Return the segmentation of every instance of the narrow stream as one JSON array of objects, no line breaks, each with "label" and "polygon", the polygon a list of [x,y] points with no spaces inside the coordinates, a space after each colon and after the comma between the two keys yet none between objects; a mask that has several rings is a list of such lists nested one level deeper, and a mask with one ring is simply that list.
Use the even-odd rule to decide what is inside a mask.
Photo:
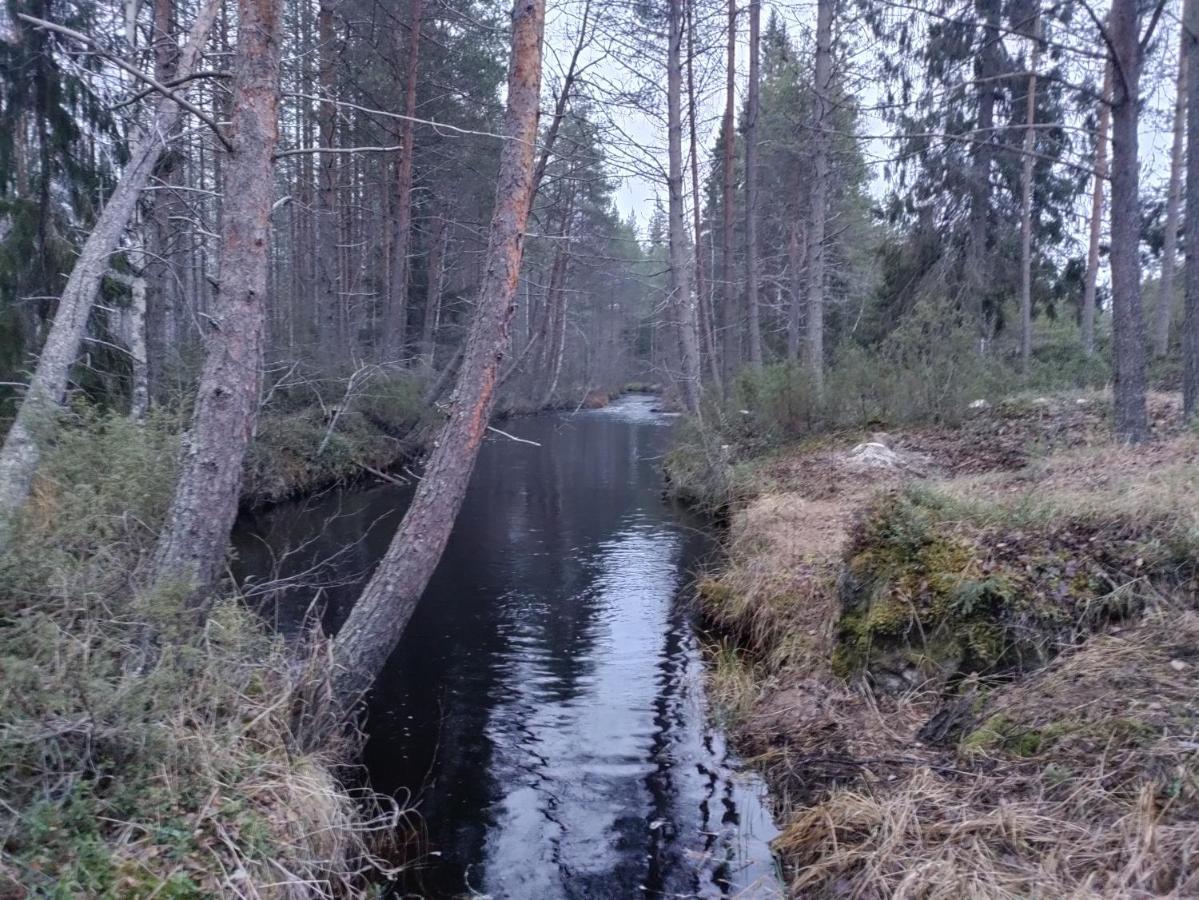
[{"label": "narrow stream", "polygon": [[[775,834],[760,781],[739,771],[705,705],[702,662],[685,588],[712,545],[701,525],[662,497],[661,457],[668,445],[671,418],[653,411],[654,398],[630,395],[604,410],[542,415],[508,422],[504,429],[539,446],[489,435],[444,558],[370,702],[366,763],[375,788],[409,797],[423,818],[429,852],[397,891],[397,896],[519,898],[778,897],[768,843]],[[262,602],[282,630],[296,629],[315,599],[331,628],[339,624],[374,562],[382,555],[408,498],[406,489],[381,484],[333,492],[246,518],[237,529],[240,575],[250,588],[270,577],[291,577],[295,586]]]}]

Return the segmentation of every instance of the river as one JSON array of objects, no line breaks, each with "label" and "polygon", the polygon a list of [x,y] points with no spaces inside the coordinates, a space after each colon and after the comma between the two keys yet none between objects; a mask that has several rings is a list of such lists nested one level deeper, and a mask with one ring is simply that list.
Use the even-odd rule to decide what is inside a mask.
[{"label": "river", "polygon": [[[776,897],[779,893],[768,843],[775,835],[760,779],[741,771],[706,706],[702,655],[686,588],[713,546],[702,524],[663,497],[661,459],[669,444],[671,417],[653,411],[654,398],[632,394],[601,410],[533,416],[507,422],[504,430],[536,445],[489,434],[446,553],[405,634],[370,698],[365,761],[374,788],[408,799],[422,821],[424,851],[396,889],[396,896],[521,898]],[[235,535],[239,575],[250,591],[270,578],[291,578],[292,587],[262,595],[258,603],[283,631],[295,630],[313,605],[335,629],[370,570],[385,549],[410,493],[403,487],[381,483],[347,488],[243,517]]]}]

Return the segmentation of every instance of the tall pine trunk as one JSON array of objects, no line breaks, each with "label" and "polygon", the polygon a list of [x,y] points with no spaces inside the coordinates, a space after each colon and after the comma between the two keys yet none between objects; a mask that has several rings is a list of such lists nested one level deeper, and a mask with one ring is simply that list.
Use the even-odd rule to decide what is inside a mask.
[{"label": "tall pine trunk", "polygon": [[1179,57],[1172,128],[1171,163],[1167,199],[1164,243],[1153,334],[1154,353],[1159,358],[1165,357],[1169,351],[1171,322],[1175,305],[1174,282],[1177,263],[1177,242],[1181,201],[1184,142],[1187,109],[1186,54],[1186,31],[1182,27],[1179,40]]},{"label": "tall pine trunk", "polygon": [[987,308],[986,297],[990,289],[990,257],[989,226],[991,219],[991,171],[994,152],[994,111],[997,82],[1001,67],[1000,0],[975,0],[976,9],[982,21],[981,42],[974,66],[977,83],[977,120],[970,179],[970,208],[964,283],[967,296],[963,305],[974,318],[981,335],[987,340],[992,334],[991,310]]},{"label": "tall pine trunk", "polygon": [[410,0],[408,43],[405,71],[405,87],[404,118],[401,125],[400,148],[397,165],[396,208],[392,247],[389,298],[384,319],[383,353],[385,362],[401,362],[404,355],[408,313],[408,287],[410,268],[410,242],[412,227],[412,199],[416,102],[416,89],[423,10],[423,0]]},{"label": "tall pine trunk", "polygon": [[1141,300],[1139,249],[1140,237],[1138,151],[1139,93],[1142,52],[1139,42],[1139,14],[1137,0],[1113,0],[1109,22],[1110,39],[1115,58],[1113,68],[1112,126],[1111,267],[1113,324],[1115,432],[1121,440],[1137,444],[1149,438],[1146,408],[1146,336]]},{"label": "tall pine trunk", "polygon": [[687,9],[687,30],[688,38],[687,73],[691,178],[695,261],[696,296],[702,345],[702,354],[706,356],[711,377],[718,393],[723,393],[719,356],[716,345],[716,324],[707,300],[708,295],[702,249],[702,210],[700,200],[699,167],[698,159],[699,153],[697,113],[697,97],[694,73],[695,43],[695,14],[696,0],[690,0]]},{"label": "tall pine trunk", "polygon": [[758,124],[760,108],[760,34],[761,0],[749,0],[749,81],[745,138],[746,258],[746,284],[747,324],[750,364],[755,370],[763,366],[763,357],[759,302],[759,256],[757,222],[758,204]]},{"label": "tall pine trunk", "polygon": [[1021,360],[1022,370],[1026,375],[1030,369],[1032,350],[1032,250],[1034,153],[1036,141],[1036,115],[1037,71],[1040,59],[1041,46],[1040,21],[1038,16],[1033,19],[1032,41],[1026,103],[1026,122],[1022,148],[1021,195]]},{"label": "tall pine trunk", "polygon": [[372,683],[399,640],[441,556],[462,502],[495,401],[495,386],[502,356],[507,347],[532,192],[545,10],[544,0],[518,0],[513,16],[512,50],[502,152],[484,276],[464,352],[456,390],[450,401],[449,418],[439,436],[412,501],[388,549],[334,642],[335,696],[343,705],[353,704]]},{"label": "tall pine trunk", "polygon": [[[67,388],[70,371],[76,359],[101,282],[141,195],[183,113],[178,104],[168,97],[157,99],[150,125],[134,147],[120,179],[85,242],[58,303],[54,319],[23,400],[0,451],[0,535],[27,497],[41,458],[42,446],[53,437],[58,413]],[[195,70],[219,9],[219,0],[209,0],[200,8],[179,61],[178,73],[190,73]]]},{"label": "tall pine trunk", "polygon": [[1199,0],[1184,0],[1184,53],[1187,67],[1186,86],[1187,95],[1186,202],[1185,216],[1188,224],[1184,231],[1185,265],[1184,269],[1185,295],[1182,331],[1183,369],[1183,398],[1184,416],[1189,419],[1194,416],[1199,400],[1199,227],[1192,227],[1191,223],[1199,223]]},{"label": "tall pine trunk", "polygon": [[734,230],[735,90],[736,68],[736,0],[728,0],[728,16],[725,103],[722,125],[722,204],[721,250],[722,300],[720,307],[720,320],[723,376],[722,383],[726,390],[730,389],[740,364],[740,320],[734,274],[735,240]]},{"label": "tall pine trunk", "polygon": [[1099,107],[1099,116],[1094,165],[1091,211],[1089,226],[1088,251],[1081,310],[1081,333],[1083,348],[1086,355],[1093,354],[1095,347],[1096,298],[1102,228],[1105,183],[1108,177],[1108,150],[1111,110],[1112,66],[1110,58],[1105,66],[1104,82]]},{"label": "tall pine trunk", "polygon": [[[316,249],[314,262],[317,270],[316,297],[317,347],[323,363],[335,369],[344,352],[339,282],[338,213],[336,201],[337,156],[330,151],[317,156]],[[320,0],[318,12],[318,46],[320,101],[318,109],[318,140],[320,149],[331,150],[335,143],[336,107],[336,63],[337,53],[334,11],[336,0]]]},{"label": "tall pine trunk", "polygon": [[224,562],[230,531],[238,509],[244,456],[256,426],[262,375],[270,242],[270,217],[274,187],[273,155],[277,146],[280,82],[281,0],[240,0],[232,102],[232,148],[225,167],[219,286],[193,417],[182,455],[181,469],[155,556],[154,581],[159,585],[171,583],[186,586],[193,601],[203,601],[203,592],[218,580]]},{"label": "tall pine trunk", "polygon": [[682,0],[669,0],[668,56],[667,60],[668,138],[668,199],[670,274],[670,287],[678,325],[678,342],[681,366],[680,383],[684,405],[692,415],[699,413],[701,389],[700,355],[695,306],[691,296],[687,258],[687,235],[684,211],[684,188],[682,150],[682,53],[684,22]]},{"label": "tall pine trunk", "polygon": [[818,0],[816,34],[814,127],[813,138],[815,149],[814,170],[811,191],[811,222],[809,227],[808,294],[806,329],[806,361],[811,376],[817,387],[822,386],[824,365],[825,243],[829,173],[829,128],[828,113],[830,109],[832,24],[835,0]]}]

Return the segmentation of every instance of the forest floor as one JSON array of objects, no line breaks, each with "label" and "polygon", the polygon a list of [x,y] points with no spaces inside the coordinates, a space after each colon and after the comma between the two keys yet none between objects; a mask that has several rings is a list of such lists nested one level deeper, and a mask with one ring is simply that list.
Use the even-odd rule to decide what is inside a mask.
[{"label": "forest floor", "polygon": [[976,410],[958,427],[913,427],[888,434],[826,434],[733,466],[729,550],[723,569],[700,583],[701,603],[715,635],[713,688],[743,753],[764,771],[775,795],[782,833],[775,843],[794,896],[913,897],[1110,897],[1199,896],[1199,610],[1195,598],[1199,550],[1199,435],[1181,429],[1175,397],[1152,397],[1153,443],[1131,449],[1112,442],[1106,397],[1093,394],[1015,400]]}]

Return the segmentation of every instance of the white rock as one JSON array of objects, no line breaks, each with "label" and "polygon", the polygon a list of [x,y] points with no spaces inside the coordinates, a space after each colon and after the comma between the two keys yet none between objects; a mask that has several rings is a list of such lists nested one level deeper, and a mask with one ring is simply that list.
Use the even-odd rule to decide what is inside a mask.
[{"label": "white rock", "polygon": [[971,402],[968,406],[969,409],[974,410],[985,410],[991,405],[984,399],[981,398]]}]

